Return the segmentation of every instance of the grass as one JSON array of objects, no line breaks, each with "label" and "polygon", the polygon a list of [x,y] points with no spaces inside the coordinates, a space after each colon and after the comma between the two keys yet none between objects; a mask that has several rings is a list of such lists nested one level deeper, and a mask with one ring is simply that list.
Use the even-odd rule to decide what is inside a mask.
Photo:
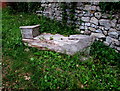
[{"label": "grass", "polygon": [[21,40],[21,35],[19,27],[23,25],[29,25],[38,24],[42,25],[40,31],[43,32],[58,33],[66,35],[73,34],[77,33],[73,31],[68,27],[62,26],[58,24],[60,23],[50,20],[48,20],[44,17],[39,17],[33,14],[24,14],[24,13],[13,15],[9,14],[7,10],[3,10],[2,17],[2,38],[3,50],[2,48],[3,54],[3,86],[4,88],[19,89],[65,89],[63,90],[72,89],[119,89],[120,91],[120,79],[119,77],[120,73],[119,64],[120,54],[115,52],[116,51],[112,49],[107,47],[100,42],[96,42],[92,45],[91,52],[91,56],[92,57],[87,60],[82,62],[80,58],[80,56],[84,56],[80,54],[79,53],[73,56],[71,56],[54,52],[37,50],[36,48],[31,48],[24,45]]}]

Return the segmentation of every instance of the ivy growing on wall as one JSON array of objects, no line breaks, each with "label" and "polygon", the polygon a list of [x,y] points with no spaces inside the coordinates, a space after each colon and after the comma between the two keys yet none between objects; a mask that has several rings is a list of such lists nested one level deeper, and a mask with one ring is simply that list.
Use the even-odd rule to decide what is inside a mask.
[{"label": "ivy growing on wall", "polygon": [[[74,22],[76,21],[75,14],[76,5],[77,3],[76,2],[72,2],[68,3],[64,2],[65,3],[61,3],[62,15],[62,20],[63,24],[68,25],[70,25],[73,30],[75,27],[75,23]],[[71,22],[67,23],[68,19],[70,21]],[[67,14],[67,12],[68,12],[68,13]]]},{"label": "ivy growing on wall", "polygon": [[61,4],[62,16],[62,23],[66,25],[67,23],[67,15],[66,8],[68,8],[68,6],[66,2],[64,2],[62,3]]},{"label": "ivy growing on wall", "polygon": [[120,12],[120,1],[118,2],[100,2],[99,5],[103,13],[104,12],[107,13],[105,12],[109,13],[113,13]]},{"label": "ivy growing on wall", "polygon": [[10,9],[11,13],[15,13],[22,12],[26,13],[30,12],[34,12],[41,7],[41,2],[12,2],[8,3],[8,5]]},{"label": "ivy growing on wall", "polygon": [[70,24],[74,30],[75,26],[75,20],[76,22],[75,14],[76,4],[78,3],[74,2],[71,2],[73,3],[69,3],[71,4],[70,8],[70,12],[69,16],[71,21],[72,21]]}]

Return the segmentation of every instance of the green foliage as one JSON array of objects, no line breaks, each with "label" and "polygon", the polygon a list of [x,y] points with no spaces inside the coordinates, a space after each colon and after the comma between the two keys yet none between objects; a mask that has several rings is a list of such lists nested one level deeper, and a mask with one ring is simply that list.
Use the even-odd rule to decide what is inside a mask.
[{"label": "green foliage", "polygon": [[77,54],[73,56],[58,53],[49,51],[42,51],[35,48],[29,48],[22,44],[21,37],[19,26],[26,25],[40,24],[41,26],[40,32],[60,33],[63,34],[69,34],[67,35],[74,33],[68,30],[71,28],[66,28],[62,26],[57,22],[49,20],[44,17],[40,17],[40,20],[36,15],[32,14],[32,15],[22,13],[22,14],[11,15],[7,13],[7,12],[3,10],[2,19],[2,34],[3,50],[2,48],[3,54],[3,87],[7,88],[18,89],[40,89],[42,90],[47,89],[45,90],[52,89],[61,89],[65,90],[72,89],[116,89],[120,90],[119,83],[120,85],[119,79],[120,81],[119,74],[119,64],[118,66],[119,60],[119,54],[114,51],[111,49],[103,45],[102,43],[98,42],[94,43],[92,46],[91,54],[91,58],[83,62],[80,59],[81,54]]},{"label": "green foliage", "polygon": [[12,2],[8,3],[9,8],[10,6],[10,10],[11,12],[9,13],[13,13],[24,12],[34,12],[38,9],[40,8],[41,4],[40,2]]},{"label": "green foliage", "polygon": [[[62,4],[61,2],[62,15],[62,22],[63,24],[71,26],[71,27],[74,31],[75,27],[75,23],[74,23],[76,19],[75,17],[75,13],[76,5],[78,3],[74,2],[68,3],[64,2]],[[67,22],[69,16],[69,20],[72,21],[68,24]],[[70,13],[68,14],[67,15],[67,10],[70,10],[68,12]]]},{"label": "green foliage", "polygon": [[[39,18],[41,27],[40,31],[43,32],[53,33],[53,34],[57,33],[65,35],[76,34],[79,32],[73,30],[71,26],[65,25],[59,22],[54,20],[50,20],[50,19],[43,16],[42,17],[40,16]],[[61,30],[62,30],[62,31],[61,32]]]},{"label": "green foliage", "polygon": [[68,7],[66,3],[67,2],[62,2],[64,3],[61,3],[62,15],[62,23],[66,25],[67,23],[67,16],[68,18],[66,10]]},{"label": "green foliage", "polygon": [[[92,45],[91,54],[94,55],[95,60],[96,59],[100,59],[103,64],[106,63],[112,65],[120,65],[117,63],[120,63],[119,60],[120,62],[120,53],[115,52],[115,50],[108,47],[103,44],[102,42],[98,41],[96,42]],[[108,60],[109,60],[109,61],[108,62]]]},{"label": "green foliage", "polygon": [[118,2],[100,2],[99,5],[102,11],[104,12],[108,11],[113,13],[116,12],[120,11],[119,8],[120,10],[120,1]]}]

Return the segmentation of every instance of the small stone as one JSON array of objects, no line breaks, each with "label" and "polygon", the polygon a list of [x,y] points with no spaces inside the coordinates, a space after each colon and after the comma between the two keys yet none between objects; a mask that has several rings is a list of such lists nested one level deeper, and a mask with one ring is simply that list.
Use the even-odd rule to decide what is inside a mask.
[{"label": "small stone", "polygon": [[40,25],[35,25],[33,26],[21,26],[19,27],[21,30],[23,40],[24,39],[33,38],[39,35],[40,34],[39,29]]},{"label": "small stone", "polygon": [[118,38],[118,33],[116,32],[109,32],[108,35],[113,38]]},{"label": "small stone", "polygon": [[77,67],[79,67],[78,63],[76,66]]},{"label": "small stone", "polygon": [[86,27],[85,25],[85,29],[88,29],[87,25]]},{"label": "small stone", "polygon": [[102,20],[99,20],[100,25],[101,25],[109,29],[110,29],[111,25],[110,20],[104,19],[100,19]]},{"label": "small stone", "polygon": [[120,47],[115,48],[120,52]]},{"label": "small stone", "polygon": [[90,31],[95,31],[97,29],[90,27],[89,28]]},{"label": "small stone", "polygon": [[91,10],[91,5],[85,5],[84,11],[85,10]]},{"label": "small stone", "polygon": [[96,38],[105,38],[105,35],[101,33],[91,33],[90,37],[91,36],[92,36]]},{"label": "small stone", "polygon": [[108,36],[106,38],[106,42],[113,45],[120,46],[120,42],[116,39],[112,38]]},{"label": "small stone", "polygon": [[81,13],[81,11],[79,10],[75,10],[76,13]]},{"label": "small stone", "polygon": [[85,29],[84,26],[80,26],[80,29]]},{"label": "small stone", "polygon": [[78,16],[78,13],[75,13],[75,16]]},{"label": "small stone", "polygon": [[84,14],[87,12],[85,11],[81,12]]},{"label": "small stone", "polygon": [[103,28],[107,31],[109,31],[109,29],[107,28]]},{"label": "small stone", "polygon": [[111,21],[111,26],[113,27],[117,26],[116,25],[117,20],[115,19]]},{"label": "small stone", "polygon": [[49,7],[53,6],[51,5],[53,4],[48,4]]},{"label": "small stone", "polygon": [[120,31],[117,31],[118,35],[119,37],[120,35]]},{"label": "small stone", "polygon": [[109,34],[107,32],[107,31],[104,30],[103,33],[105,35]]},{"label": "small stone", "polygon": [[117,28],[116,28],[119,32],[120,30],[120,24],[117,24]]},{"label": "small stone", "polygon": [[75,24],[78,25],[81,23],[78,21],[76,21]]},{"label": "small stone", "polygon": [[98,5],[96,9],[99,11],[101,11],[100,7]]},{"label": "small stone", "polygon": [[81,23],[82,26],[86,25],[84,24],[86,23]]},{"label": "small stone", "polygon": [[78,17],[82,17],[84,15],[82,14],[78,14]]},{"label": "small stone", "polygon": [[106,43],[108,43],[110,45],[112,42],[112,38],[108,36],[106,38]]},{"label": "small stone", "polygon": [[82,35],[84,32],[85,31],[81,31]]},{"label": "small stone", "polygon": [[99,2],[91,2],[91,4],[95,5],[99,5]]},{"label": "small stone", "polygon": [[90,23],[85,23],[85,26],[90,26]]},{"label": "small stone", "polygon": [[85,29],[84,34],[90,35],[91,33],[91,31],[86,30]]},{"label": "small stone", "polygon": [[89,15],[92,17],[93,17],[93,14]]},{"label": "small stone", "polygon": [[87,12],[83,15],[86,16],[91,16],[90,12]]},{"label": "small stone", "polygon": [[[57,17],[57,20],[60,21],[63,19],[61,17]],[[51,17],[52,19],[54,18],[52,17]]]},{"label": "small stone", "polygon": [[91,6],[91,10],[96,10],[96,6]]},{"label": "small stone", "polygon": [[109,18],[105,15],[102,15],[102,18]]},{"label": "small stone", "polygon": [[118,19],[118,24],[120,24],[120,19]]},{"label": "small stone", "polygon": [[105,41],[104,41],[103,43],[107,46],[111,45],[107,42]]},{"label": "small stone", "polygon": [[83,5],[81,2],[78,2],[76,6],[78,7],[79,10],[79,7]]},{"label": "small stone", "polygon": [[32,79],[28,76],[24,76],[25,80],[29,80]]},{"label": "small stone", "polygon": [[78,28],[74,30],[79,31],[81,30]]},{"label": "small stone", "polygon": [[96,18],[100,19],[101,15],[101,13],[100,12],[96,12],[95,15]]},{"label": "small stone", "polygon": [[111,44],[112,40],[112,38],[108,36],[106,38],[106,42],[110,44]]},{"label": "small stone", "polygon": [[91,27],[96,28],[98,28],[97,25],[93,24],[91,24]]},{"label": "small stone", "polygon": [[109,32],[116,32],[117,30],[113,28],[111,28],[110,27]]},{"label": "small stone", "polygon": [[94,17],[92,17],[90,21],[90,22],[95,24],[98,25],[98,19]]},{"label": "small stone", "polygon": [[45,4],[41,4],[42,7],[45,7],[47,5]]},{"label": "small stone", "polygon": [[97,33],[102,33],[102,30],[98,29],[94,31]]},{"label": "small stone", "polygon": [[111,48],[115,48],[115,47],[112,43],[110,46]]},{"label": "small stone", "polygon": [[81,20],[85,22],[87,22],[91,19],[88,17],[82,17]]},{"label": "small stone", "polygon": [[120,46],[120,41],[116,40],[115,43],[116,46]]}]

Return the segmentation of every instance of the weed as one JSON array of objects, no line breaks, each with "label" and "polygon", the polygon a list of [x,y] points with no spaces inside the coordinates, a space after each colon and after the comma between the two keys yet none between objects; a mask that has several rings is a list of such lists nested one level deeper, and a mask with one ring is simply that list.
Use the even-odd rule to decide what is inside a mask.
[{"label": "weed", "polygon": [[2,19],[2,38],[3,50],[2,48],[3,54],[3,87],[7,88],[18,89],[65,89],[63,90],[72,89],[116,89],[120,90],[119,83],[120,78],[119,77],[119,60],[120,58],[119,53],[117,53],[112,49],[105,46],[100,42],[96,42],[92,45],[91,54],[91,58],[85,61],[81,62],[79,57],[83,55],[81,54],[77,54],[73,56],[58,53],[50,51],[45,51],[39,50],[35,48],[28,47],[23,44],[21,40],[21,35],[20,31],[19,26],[36,24],[40,24],[41,26],[41,32],[59,33],[64,35],[75,34],[69,27],[64,27],[60,25],[59,26],[59,22],[48,20],[44,17],[40,17],[40,20],[36,15],[32,14],[31,15],[23,13],[21,14],[12,15],[3,10]]},{"label": "weed", "polygon": [[50,40],[53,40],[53,36],[52,37],[51,35]]}]

